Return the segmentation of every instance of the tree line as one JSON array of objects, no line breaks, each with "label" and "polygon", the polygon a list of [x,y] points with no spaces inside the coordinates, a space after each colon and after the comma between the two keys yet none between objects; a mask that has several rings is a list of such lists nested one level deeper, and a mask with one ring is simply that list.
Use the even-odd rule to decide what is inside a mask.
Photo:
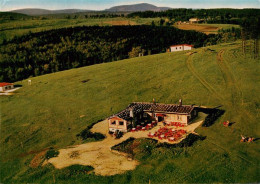
[{"label": "tree line", "polygon": [[175,21],[187,21],[191,18],[195,17],[201,19],[206,23],[212,23],[233,24],[240,24],[241,22],[244,18],[255,17],[259,17],[260,15],[260,9],[224,9],[226,8],[218,9],[189,9],[181,8],[179,9],[171,9],[166,11],[154,12],[155,11],[136,12],[128,14],[127,17],[131,18],[135,17],[148,18],[163,17],[167,17],[174,20]]},{"label": "tree line", "polygon": [[96,26],[87,26],[71,28],[65,28],[35,33],[31,33],[15,38],[0,45],[0,81],[18,81],[29,77],[85,66],[91,65],[99,63],[115,61],[131,57],[136,57],[140,55],[154,54],[164,52],[170,45],[183,43],[192,44],[196,47],[204,46],[208,43],[215,45],[220,36],[216,35],[207,35],[197,32],[180,30],[176,28],[168,26],[149,26],[143,25],[141,26],[106,26],[102,27]]}]

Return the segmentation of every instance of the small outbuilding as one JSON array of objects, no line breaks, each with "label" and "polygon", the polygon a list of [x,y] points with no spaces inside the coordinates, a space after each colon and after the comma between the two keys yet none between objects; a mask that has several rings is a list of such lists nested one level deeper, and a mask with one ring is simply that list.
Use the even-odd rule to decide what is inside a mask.
[{"label": "small outbuilding", "polygon": [[189,20],[190,24],[197,23],[199,23],[201,20],[197,18],[190,18]]},{"label": "small outbuilding", "polygon": [[174,45],[170,46],[170,52],[182,51],[187,50],[192,50],[193,46],[194,45],[185,44],[182,44],[178,45]]},{"label": "small outbuilding", "polygon": [[13,83],[1,82],[0,85],[0,92],[4,92],[11,89],[14,89],[14,84]]}]

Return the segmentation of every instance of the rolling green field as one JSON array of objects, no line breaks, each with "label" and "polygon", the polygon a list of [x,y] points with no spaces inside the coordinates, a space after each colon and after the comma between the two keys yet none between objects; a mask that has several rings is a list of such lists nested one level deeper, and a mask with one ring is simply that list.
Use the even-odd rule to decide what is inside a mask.
[{"label": "rolling green field", "polygon": [[54,18],[39,20],[39,18],[32,18],[30,19],[18,20],[6,21],[0,24],[0,42],[1,44],[4,39],[8,40],[11,39],[15,36],[20,36],[27,33],[32,32],[37,32],[67,27],[86,26],[95,26],[93,25],[106,26],[113,25],[113,23],[117,23],[124,25],[135,25],[148,24],[150,25],[152,21],[157,21],[160,19],[158,18],[104,18],[79,18],[75,19],[71,18],[72,19],[58,18]]},{"label": "rolling green field", "polygon": [[[252,59],[248,54],[245,58],[241,52],[241,42],[235,42],[218,45],[205,48],[195,49],[193,55],[187,52],[169,53],[160,54],[89,66],[31,78],[32,82],[30,87],[26,80],[15,83],[23,86],[12,96],[0,96],[1,102],[1,162],[0,183],[7,183],[128,183],[158,183],[244,183],[260,182],[259,172],[260,140],[250,143],[240,143],[240,134],[260,138],[259,126],[260,98],[260,82],[259,78],[260,64],[259,59]],[[152,101],[153,97],[160,103],[177,103],[181,97],[184,104],[193,104],[211,107],[221,106],[225,113],[210,127],[200,127],[196,130],[201,136],[206,136],[205,140],[196,142],[192,147],[178,148],[155,147],[148,154],[138,158],[141,163],[137,168],[124,174],[106,177],[84,172],[71,172],[70,168],[59,170],[50,165],[33,169],[29,167],[32,158],[39,152],[49,147],[58,149],[84,142],[75,136],[92,123],[105,118],[121,110],[134,101]],[[230,127],[223,127],[222,122],[228,120],[235,123]]]}]

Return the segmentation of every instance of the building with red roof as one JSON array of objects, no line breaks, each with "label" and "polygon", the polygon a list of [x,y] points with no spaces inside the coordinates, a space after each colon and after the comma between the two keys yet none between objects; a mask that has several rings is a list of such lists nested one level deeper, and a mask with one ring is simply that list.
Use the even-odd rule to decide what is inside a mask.
[{"label": "building with red roof", "polygon": [[3,92],[7,90],[14,89],[14,84],[13,83],[1,82],[0,85],[0,92]]}]

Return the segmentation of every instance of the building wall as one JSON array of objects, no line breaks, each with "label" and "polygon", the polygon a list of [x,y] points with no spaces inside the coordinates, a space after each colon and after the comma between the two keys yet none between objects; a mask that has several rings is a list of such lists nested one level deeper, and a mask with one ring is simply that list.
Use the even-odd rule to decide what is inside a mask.
[{"label": "building wall", "polygon": [[189,18],[189,22],[192,24],[193,23],[198,23],[199,19],[195,18],[191,18],[190,20]]},{"label": "building wall", "polygon": [[[158,113],[154,113],[154,116],[153,116],[158,122],[158,116],[157,118],[156,114],[165,114],[166,116],[164,117],[164,121],[167,122],[178,122],[188,125],[189,121],[189,119],[188,115],[182,115],[174,114]],[[152,113],[148,112],[149,115],[152,116]]]},{"label": "building wall", "polygon": [[0,87],[0,90],[1,92],[15,88],[14,87],[14,85],[5,85],[7,86]]},{"label": "building wall", "polygon": [[[114,132],[117,130],[121,131],[122,132],[127,132],[127,127],[129,123],[125,120],[121,119],[117,117],[113,118],[112,118],[108,120],[109,122],[109,126],[108,124],[109,128],[109,131]],[[120,125],[119,122],[124,122],[123,125]],[[114,122],[115,122],[115,124],[111,124]]]},{"label": "building wall", "polygon": [[183,51],[184,47],[183,49],[183,46],[175,46],[173,47],[169,47],[171,48],[171,52],[182,51]]},{"label": "building wall", "polygon": [[192,50],[192,47],[188,46],[184,46],[184,50]]},{"label": "building wall", "polygon": [[192,48],[193,47],[182,45],[180,46],[178,46],[170,47],[171,52],[182,51],[187,50],[191,50]]},{"label": "building wall", "polygon": [[172,114],[166,114],[165,118],[164,118],[166,122],[179,122],[187,125],[188,123],[188,115],[184,115]]}]

